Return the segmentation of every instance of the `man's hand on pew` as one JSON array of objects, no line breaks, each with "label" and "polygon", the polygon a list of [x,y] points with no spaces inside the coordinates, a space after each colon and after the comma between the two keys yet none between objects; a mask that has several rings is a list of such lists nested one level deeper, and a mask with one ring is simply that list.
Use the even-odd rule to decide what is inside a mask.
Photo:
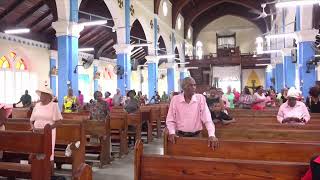
[{"label": "man's hand on pew", "polygon": [[210,147],[214,150],[218,148],[219,148],[219,143],[218,138],[214,137],[215,136],[210,136],[208,139],[208,147]]},{"label": "man's hand on pew", "polygon": [[168,140],[172,143],[175,144],[175,138],[178,137],[176,134],[171,134],[168,136]]}]

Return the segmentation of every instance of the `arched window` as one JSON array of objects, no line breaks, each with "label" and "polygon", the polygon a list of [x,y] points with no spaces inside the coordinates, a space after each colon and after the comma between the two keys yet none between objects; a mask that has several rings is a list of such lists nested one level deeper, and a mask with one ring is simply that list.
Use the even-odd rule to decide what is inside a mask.
[{"label": "arched window", "polygon": [[162,6],[162,8],[164,16],[167,16],[168,12],[168,9],[167,0],[164,0]]},{"label": "arched window", "polygon": [[182,29],[181,28],[181,17],[179,16],[177,20],[178,30]]},{"label": "arched window", "polygon": [[2,56],[0,59],[0,69],[9,69],[10,68],[10,64],[7,57],[6,56]]},{"label": "arched window", "polygon": [[26,66],[23,59],[19,58],[21,59],[17,60],[15,66],[16,70],[26,70]]},{"label": "arched window", "polygon": [[197,41],[196,46],[196,55],[198,59],[202,59],[203,57],[203,45],[201,41]]},{"label": "arched window", "polygon": [[191,39],[191,29],[189,28],[187,33],[188,39]]}]

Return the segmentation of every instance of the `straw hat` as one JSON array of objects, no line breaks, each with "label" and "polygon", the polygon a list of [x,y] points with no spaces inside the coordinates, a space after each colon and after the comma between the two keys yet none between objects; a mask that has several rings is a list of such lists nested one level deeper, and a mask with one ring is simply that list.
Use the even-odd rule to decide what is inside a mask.
[{"label": "straw hat", "polygon": [[37,93],[39,97],[41,94],[42,93],[50,94],[52,97],[53,95],[52,89],[48,88],[50,87],[45,86],[41,86],[37,91],[36,89],[36,93]]},{"label": "straw hat", "polygon": [[296,89],[293,87],[291,87],[288,91],[287,96],[290,97],[296,98],[300,97],[300,91]]},{"label": "straw hat", "polygon": [[10,117],[9,116],[12,112],[12,107],[8,105],[2,104],[0,102],[0,109],[2,109],[3,108],[6,112],[6,117]]}]

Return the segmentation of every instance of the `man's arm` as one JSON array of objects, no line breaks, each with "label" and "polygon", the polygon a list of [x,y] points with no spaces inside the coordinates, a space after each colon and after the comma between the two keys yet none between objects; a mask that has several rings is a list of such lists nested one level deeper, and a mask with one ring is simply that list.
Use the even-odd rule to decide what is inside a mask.
[{"label": "man's arm", "polygon": [[283,123],[284,118],[283,107],[282,105],[281,105],[278,112],[277,116],[277,120],[281,123]]},{"label": "man's arm", "polygon": [[302,117],[304,120],[306,124],[310,119],[310,115],[308,110],[306,106],[303,104],[302,112],[303,110],[302,115],[304,117]]},{"label": "man's arm", "polygon": [[173,134],[175,134],[176,128],[176,123],[175,114],[174,110],[175,98],[173,98],[170,104],[166,120],[166,124],[170,135]]},{"label": "man's arm", "polygon": [[211,115],[208,107],[206,103],[205,102],[204,109],[201,116],[202,116],[202,119],[201,120],[206,127],[206,128],[208,132],[209,137],[215,137],[215,127],[213,122],[212,121]]}]

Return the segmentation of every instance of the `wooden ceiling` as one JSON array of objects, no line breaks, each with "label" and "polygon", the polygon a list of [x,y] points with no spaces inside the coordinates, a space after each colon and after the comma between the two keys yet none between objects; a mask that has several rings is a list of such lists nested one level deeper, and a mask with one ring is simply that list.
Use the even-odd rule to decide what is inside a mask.
[{"label": "wooden ceiling", "polygon": [[[254,23],[263,33],[267,31],[270,22],[270,18],[260,19],[256,21],[252,20],[254,18],[258,16],[258,15],[249,12],[249,10],[253,10],[262,11],[261,4],[266,2],[270,2],[272,0],[169,0],[172,4],[172,27],[175,28],[176,22],[179,14],[181,13],[184,18],[185,37],[190,26],[192,26],[194,30],[194,40],[198,36],[199,32],[207,25],[211,22],[225,15],[233,15],[241,17],[246,19]],[[158,14],[161,0],[154,0],[155,5],[154,12]],[[269,12],[271,6],[267,6],[266,12]]]}]

